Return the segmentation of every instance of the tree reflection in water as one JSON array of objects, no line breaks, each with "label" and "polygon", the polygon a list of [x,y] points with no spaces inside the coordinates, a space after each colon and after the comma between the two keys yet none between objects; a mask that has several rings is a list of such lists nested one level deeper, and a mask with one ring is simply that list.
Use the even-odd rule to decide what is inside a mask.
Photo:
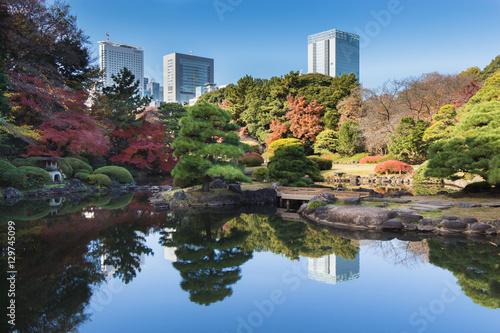
[{"label": "tree reflection in water", "polygon": [[476,303],[484,307],[495,309],[500,308],[500,251],[497,245],[486,243],[460,243],[460,242],[448,244],[437,241],[429,241],[430,255],[430,262],[435,265],[451,271],[458,280],[458,282],[465,294]]}]

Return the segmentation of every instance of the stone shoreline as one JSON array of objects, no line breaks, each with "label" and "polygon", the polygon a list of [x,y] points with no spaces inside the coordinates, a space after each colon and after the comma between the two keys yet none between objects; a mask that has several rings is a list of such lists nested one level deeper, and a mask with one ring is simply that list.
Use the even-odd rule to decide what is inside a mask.
[{"label": "stone shoreline", "polygon": [[484,220],[478,221],[475,217],[470,217],[443,215],[438,219],[427,219],[420,215],[409,213],[398,213],[397,211],[376,207],[350,206],[324,206],[313,209],[307,209],[307,204],[303,204],[299,210],[298,213],[307,219],[314,222],[331,228],[344,230],[386,232],[399,233],[430,233],[440,235],[458,234],[471,235],[483,235],[496,236],[500,234],[500,220]]}]

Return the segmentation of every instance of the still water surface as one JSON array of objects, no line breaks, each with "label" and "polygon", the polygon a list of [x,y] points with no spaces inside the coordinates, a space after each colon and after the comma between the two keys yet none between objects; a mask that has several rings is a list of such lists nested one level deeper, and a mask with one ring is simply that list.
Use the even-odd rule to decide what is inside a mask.
[{"label": "still water surface", "polygon": [[17,290],[16,327],[20,332],[305,332],[500,332],[500,257],[498,247],[492,244],[441,242],[433,239],[417,242],[364,240],[352,241],[332,236],[327,230],[298,221],[283,220],[272,207],[236,211],[224,210],[154,213],[143,195],[115,197],[103,197],[63,200],[57,205],[48,201],[22,202],[1,209],[2,234],[8,220],[16,223]]}]

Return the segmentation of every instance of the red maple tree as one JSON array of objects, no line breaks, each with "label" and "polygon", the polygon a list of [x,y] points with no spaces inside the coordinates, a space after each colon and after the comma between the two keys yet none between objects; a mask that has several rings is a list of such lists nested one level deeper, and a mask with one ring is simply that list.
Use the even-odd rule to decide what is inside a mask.
[{"label": "red maple tree", "polygon": [[298,97],[294,98],[289,95],[288,98],[289,108],[290,112],[287,112],[286,117],[290,123],[290,129],[294,137],[301,140],[304,144],[307,139],[308,141],[315,142],[317,134],[319,134],[323,129],[321,117],[323,114],[324,107],[316,100],[308,104],[304,97]]},{"label": "red maple tree", "polygon": [[170,171],[175,167],[176,161],[172,154],[173,150],[165,140],[167,137],[165,133],[166,127],[162,124],[145,122],[137,127],[132,126],[125,129],[118,128],[114,130],[112,134],[116,137],[126,140],[128,146],[122,148],[117,155],[110,158],[110,161],[115,162],[128,163],[138,168],[155,169],[163,171]]},{"label": "red maple tree", "polygon": [[94,118],[83,113],[72,112],[66,113],[57,113],[52,115],[50,119],[42,123],[38,128],[42,133],[39,141],[31,143],[27,148],[27,155],[46,156],[58,156],[75,155],[79,156],[83,153],[89,153],[95,155],[105,155],[109,150],[109,140],[104,134],[104,128],[98,125]]}]

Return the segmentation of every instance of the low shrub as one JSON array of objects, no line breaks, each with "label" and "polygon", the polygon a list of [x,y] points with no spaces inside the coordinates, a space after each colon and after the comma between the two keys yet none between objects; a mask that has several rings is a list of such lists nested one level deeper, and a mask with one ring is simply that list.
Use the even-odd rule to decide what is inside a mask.
[{"label": "low shrub", "polygon": [[14,187],[19,190],[25,190],[42,188],[51,181],[51,177],[49,173],[45,170],[37,167],[27,166],[23,166],[7,171],[4,175],[4,183],[8,186]]},{"label": "low shrub", "polygon": [[87,181],[89,176],[90,176],[90,174],[85,172],[78,172],[76,173],[75,173],[73,177],[82,181]]},{"label": "low shrub", "polygon": [[394,160],[388,160],[390,161],[386,161],[379,164],[375,167],[374,172],[378,174],[391,174],[400,173],[398,174],[411,172],[413,171],[413,167],[403,162],[398,161]]},{"label": "low shrub", "polygon": [[94,175],[89,175],[88,180],[91,185],[94,185],[102,187],[107,187],[111,186],[112,182],[111,178],[109,177],[105,174],[92,174]]},{"label": "low shrub", "polygon": [[281,147],[292,146],[300,146],[302,147],[303,145],[301,141],[295,138],[288,138],[284,139],[279,139],[275,141],[272,142],[267,149],[267,150],[271,155],[274,154],[274,151]]},{"label": "low shrub", "polygon": [[257,169],[252,173],[252,177],[258,180],[263,180],[267,179],[267,168],[263,167]]},{"label": "low shrub", "polygon": [[382,157],[383,156],[364,156],[359,162],[360,164],[375,163],[379,161]]},{"label": "low shrub", "polygon": [[491,184],[490,184],[486,181],[480,181],[482,182],[477,182],[471,183],[465,186],[462,190],[462,192],[467,193],[478,193],[487,192],[491,190]]},{"label": "low shrub", "polygon": [[246,153],[245,152],[244,157],[248,157],[251,156],[256,157],[260,159],[262,163],[264,163],[264,159],[261,154],[260,154],[256,152],[252,152],[250,153]]},{"label": "low shrub", "polygon": [[0,160],[0,180],[1,182],[4,178],[3,175],[7,172],[11,170],[16,169],[16,166],[9,162],[4,160]]},{"label": "low shrub", "polygon": [[118,181],[119,183],[126,184],[133,183],[134,181],[133,177],[130,172],[126,169],[122,167],[116,166],[105,166],[107,167],[102,167],[95,170],[93,174],[102,174],[106,175],[113,181]]},{"label": "low shrub", "polygon": [[316,156],[309,156],[308,158],[317,164],[320,170],[330,170],[332,169],[333,161],[330,159],[328,159]]},{"label": "low shrub", "polygon": [[310,202],[309,202],[307,206],[307,209],[315,209],[319,207],[326,206],[326,204],[324,202],[320,201],[316,201],[318,200]]},{"label": "low shrub", "polygon": [[396,160],[396,159],[395,155],[391,154],[389,154],[384,156],[377,162],[380,163],[391,160]]},{"label": "low shrub", "polygon": [[93,170],[93,168],[87,163],[80,159],[73,157],[67,157],[63,159],[71,166],[73,170],[73,174],[75,174],[79,172],[84,172],[90,174],[92,174]]},{"label": "low shrub", "polygon": [[262,163],[263,163],[261,159],[255,156],[245,156],[247,157],[243,157],[239,162],[247,167],[253,167],[262,165]]}]

